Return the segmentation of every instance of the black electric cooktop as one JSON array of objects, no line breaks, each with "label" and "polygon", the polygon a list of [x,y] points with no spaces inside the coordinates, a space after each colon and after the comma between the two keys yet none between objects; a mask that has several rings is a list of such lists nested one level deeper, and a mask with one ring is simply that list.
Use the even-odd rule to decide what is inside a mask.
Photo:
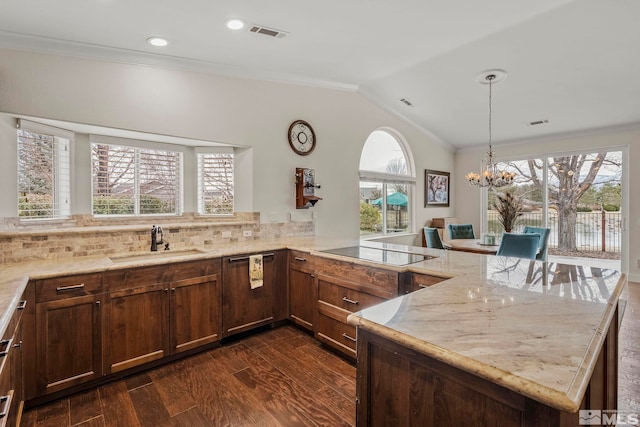
[{"label": "black electric cooktop", "polygon": [[386,264],[400,266],[418,262],[433,258],[432,256],[418,254],[412,253],[400,252],[384,249],[371,248],[359,246],[352,246],[320,251],[322,252],[349,257]]}]

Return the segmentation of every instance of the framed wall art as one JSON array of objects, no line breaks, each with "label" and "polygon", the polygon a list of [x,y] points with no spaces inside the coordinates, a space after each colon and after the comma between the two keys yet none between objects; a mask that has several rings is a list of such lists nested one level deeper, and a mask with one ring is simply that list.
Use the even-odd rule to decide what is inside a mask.
[{"label": "framed wall art", "polygon": [[425,207],[431,206],[438,207],[450,207],[450,173],[441,171],[429,170],[425,170]]}]

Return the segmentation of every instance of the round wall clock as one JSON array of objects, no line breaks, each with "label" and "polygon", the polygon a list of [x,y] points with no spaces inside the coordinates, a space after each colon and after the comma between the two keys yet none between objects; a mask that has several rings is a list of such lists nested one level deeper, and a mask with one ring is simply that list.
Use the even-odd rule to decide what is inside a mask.
[{"label": "round wall clock", "polygon": [[310,124],[303,120],[296,120],[289,126],[288,137],[289,143],[294,152],[300,155],[308,155],[315,149],[316,139],[314,131]]}]

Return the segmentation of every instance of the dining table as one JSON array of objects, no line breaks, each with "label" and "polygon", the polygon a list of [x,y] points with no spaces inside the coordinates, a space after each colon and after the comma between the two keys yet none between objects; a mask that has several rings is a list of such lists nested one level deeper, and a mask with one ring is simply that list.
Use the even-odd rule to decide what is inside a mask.
[{"label": "dining table", "polygon": [[494,255],[497,253],[499,246],[497,243],[492,245],[483,243],[481,239],[452,239],[443,242],[443,246],[448,249],[452,250],[482,254]]}]

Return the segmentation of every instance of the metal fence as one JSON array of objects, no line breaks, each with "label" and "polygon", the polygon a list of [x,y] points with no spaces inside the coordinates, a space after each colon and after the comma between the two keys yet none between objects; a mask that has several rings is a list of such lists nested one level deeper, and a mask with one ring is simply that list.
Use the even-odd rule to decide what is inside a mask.
[{"label": "metal fence", "polygon": [[[576,234],[577,250],[584,251],[621,252],[622,221],[621,212],[578,212],[576,222]],[[541,227],[543,223],[543,212],[526,212],[520,218],[513,232],[522,232],[525,226],[532,226]],[[558,216],[556,212],[549,210],[548,225],[550,229],[549,247],[557,247],[558,241]],[[492,233],[501,234],[504,230],[500,223],[498,213],[493,210],[488,210],[488,231]]]}]

